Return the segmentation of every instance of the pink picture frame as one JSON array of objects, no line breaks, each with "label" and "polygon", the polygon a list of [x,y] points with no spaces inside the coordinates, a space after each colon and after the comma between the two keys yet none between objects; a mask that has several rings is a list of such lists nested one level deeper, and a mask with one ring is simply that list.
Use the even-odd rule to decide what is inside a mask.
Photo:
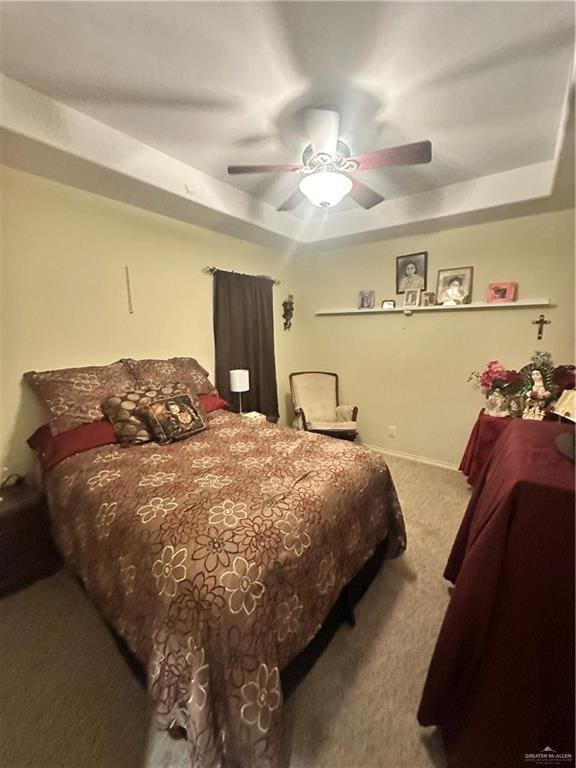
[{"label": "pink picture frame", "polygon": [[509,303],[516,300],[517,287],[519,285],[515,282],[500,282],[489,284],[487,295],[487,304]]}]

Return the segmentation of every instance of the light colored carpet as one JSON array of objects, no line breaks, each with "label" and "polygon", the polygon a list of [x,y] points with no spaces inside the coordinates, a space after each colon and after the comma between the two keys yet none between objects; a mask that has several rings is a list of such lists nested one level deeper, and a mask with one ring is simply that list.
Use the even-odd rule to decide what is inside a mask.
[{"label": "light colored carpet", "polygon": [[[342,626],[321,658],[287,703],[288,714],[294,724],[292,768],[443,768],[445,763],[437,731],[418,727],[416,713],[425,675],[448,600],[447,584],[441,579],[444,565],[470,495],[464,478],[458,473],[389,456],[388,460],[404,510],[408,533],[408,551],[399,559],[386,562],[356,610],[356,628]],[[135,680],[97,612],[67,571],[62,571],[0,601],[0,765],[4,768],[188,768],[185,744],[156,731],[150,723],[145,692]]]}]

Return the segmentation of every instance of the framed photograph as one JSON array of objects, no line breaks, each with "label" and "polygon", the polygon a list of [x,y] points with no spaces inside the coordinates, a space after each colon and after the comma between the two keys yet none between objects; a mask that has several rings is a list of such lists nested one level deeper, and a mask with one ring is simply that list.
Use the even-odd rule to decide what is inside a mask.
[{"label": "framed photograph", "polygon": [[420,289],[407,289],[404,293],[403,303],[403,307],[406,308],[415,307],[419,306],[421,293]]},{"label": "framed photograph", "polygon": [[374,308],[375,300],[375,292],[371,290],[365,290],[359,292],[359,309],[370,309]]},{"label": "framed photograph", "polygon": [[473,270],[473,266],[467,266],[440,270],[438,272],[436,296],[437,296],[437,303],[446,306],[453,306],[470,303],[472,294]]},{"label": "framed photograph", "polygon": [[426,290],[427,282],[427,264],[428,252],[418,252],[397,257],[396,262],[396,294],[404,293],[408,289]]},{"label": "framed photograph", "polygon": [[508,303],[516,300],[517,283],[513,282],[502,282],[500,283],[492,283],[488,285],[487,303]]},{"label": "framed photograph", "polygon": [[435,292],[431,291],[423,291],[421,294],[421,306],[434,306],[435,304],[436,296]]},{"label": "framed photograph", "polygon": [[522,395],[514,395],[509,398],[508,403],[508,411],[511,416],[517,417],[521,417],[523,413],[525,406],[525,397]]},{"label": "framed photograph", "polygon": [[384,309],[394,309],[396,305],[396,304],[395,300],[391,299],[389,300],[383,300],[381,303],[381,308]]}]

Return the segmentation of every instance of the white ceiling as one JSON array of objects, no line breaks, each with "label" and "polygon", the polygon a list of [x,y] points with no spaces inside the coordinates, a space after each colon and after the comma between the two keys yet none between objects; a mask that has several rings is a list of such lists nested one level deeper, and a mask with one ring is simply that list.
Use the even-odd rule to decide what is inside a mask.
[{"label": "white ceiling", "polygon": [[[222,212],[296,239],[305,239],[311,205],[302,203],[296,214],[272,212],[298,184],[294,175],[227,176],[227,164],[298,162],[307,140],[302,118],[305,106],[331,106],[341,112],[341,135],[355,153],[426,139],[433,143],[433,162],[428,165],[363,172],[357,176],[388,199],[370,213],[347,201],[332,213],[330,226],[309,222],[314,239],[384,228],[401,207],[413,209],[416,221],[422,193],[435,191],[436,200],[449,198],[446,188],[476,194],[487,178],[525,180],[527,166],[545,176],[555,160],[574,49],[574,5],[570,2],[381,2],[273,2],[77,2],[1,2],[1,69],[6,76],[69,107],[67,125],[79,112],[167,156],[209,177],[189,175],[189,179],[215,180]],[[230,186],[242,192],[242,213],[223,204]],[[214,194],[205,200],[199,195],[197,202],[214,208]],[[546,185],[534,186],[536,197]]]}]

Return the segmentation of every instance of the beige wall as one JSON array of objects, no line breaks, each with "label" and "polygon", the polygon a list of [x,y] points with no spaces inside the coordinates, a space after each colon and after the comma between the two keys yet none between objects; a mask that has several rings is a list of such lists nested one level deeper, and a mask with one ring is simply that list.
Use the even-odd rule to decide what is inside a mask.
[{"label": "beige wall", "polygon": [[[507,367],[519,367],[528,362],[535,349],[549,350],[557,362],[574,362],[574,211],[563,211],[334,250],[297,256],[293,281],[297,286],[297,330],[301,344],[300,368],[339,372],[344,403],[358,404],[361,438],[367,443],[457,465],[482,402],[481,393],[466,382],[471,371],[481,369],[489,359],[500,359]],[[554,306],[545,308],[470,310],[425,313],[358,316],[313,316],[316,309],[356,306],[359,289],[375,289],[377,305],[385,298],[400,299],[395,293],[396,256],[428,250],[428,288],[435,291],[437,269],[474,265],[473,300],[484,301],[488,282],[515,281],[519,283],[519,298],[549,297]],[[543,341],[538,342],[532,321],[543,311],[553,323],[545,328]],[[397,438],[389,438],[389,425],[397,426]]]},{"label": "beige wall", "polygon": [[[343,400],[359,405],[361,438],[367,443],[456,465],[483,398],[466,381],[470,372],[496,357],[509,366],[521,366],[537,348],[550,350],[557,362],[574,360],[574,212],[565,211],[335,250],[293,256],[212,232],[17,171],[4,169],[2,178],[1,409],[0,417],[2,464],[17,472],[28,469],[31,455],[24,441],[43,417],[20,377],[25,370],[105,363],[123,357],[193,355],[213,372],[212,279],[200,271],[206,265],[278,276],[283,284],[275,288],[276,350],[281,413],[290,413],[287,383],[290,370],[334,370],[340,374]],[[555,306],[542,310],[538,308],[362,316],[314,317],[316,308],[354,306],[360,289],[375,289],[378,301],[395,297],[395,256],[422,250],[429,251],[429,288],[433,289],[438,268],[475,265],[473,299],[482,300],[489,281],[517,280],[521,298],[549,296]],[[281,303],[289,292],[295,295],[296,314],[291,332],[282,330]],[[128,315],[123,266],[131,269],[135,312]],[[543,310],[552,321],[540,343],[531,322]],[[388,438],[389,424],[397,427],[397,438]]]},{"label": "beige wall", "polygon": [[[281,273],[282,255],[272,250],[170,219],[41,178],[4,168],[2,176],[2,280],[1,463],[12,471],[27,471],[31,453],[24,442],[43,417],[21,376],[24,371],[111,362],[121,357],[168,357],[176,355],[194,356],[212,373],[214,369],[212,314],[212,278],[200,271],[205,265],[282,276],[283,283],[275,289],[278,370],[284,374],[281,305],[284,295],[293,290]],[[132,279],[134,314],[128,314],[124,268],[128,264]]]}]

